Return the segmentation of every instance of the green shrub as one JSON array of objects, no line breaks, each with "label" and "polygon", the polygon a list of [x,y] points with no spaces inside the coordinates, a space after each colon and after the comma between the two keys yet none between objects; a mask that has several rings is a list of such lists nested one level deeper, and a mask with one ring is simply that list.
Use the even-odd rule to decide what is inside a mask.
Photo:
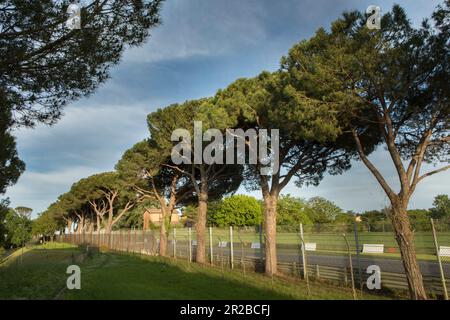
[{"label": "green shrub", "polygon": [[233,195],[235,196],[227,197],[218,203],[214,211],[210,213],[210,223],[217,226],[227,226],[231,225],[236,226],[251,226],[260,224],[262,221],[262,209],[258,200],[253,197],[245,195]]}]

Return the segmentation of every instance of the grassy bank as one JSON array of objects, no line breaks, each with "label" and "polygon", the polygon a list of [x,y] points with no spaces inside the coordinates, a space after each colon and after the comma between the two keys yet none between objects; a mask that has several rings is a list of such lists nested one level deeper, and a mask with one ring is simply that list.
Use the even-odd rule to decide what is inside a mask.
[{"label": "grassy bank", "polygon": [[81,253],[77,247],[65,244],[52,243],[37,247],[29,247],[24,250],[20,249],[11,254],[5,262],[0,265],[0,299],[53,299],[57,294],[65,284],[67,276],[65,272],[68,265],[71,264],[73,257]]}]

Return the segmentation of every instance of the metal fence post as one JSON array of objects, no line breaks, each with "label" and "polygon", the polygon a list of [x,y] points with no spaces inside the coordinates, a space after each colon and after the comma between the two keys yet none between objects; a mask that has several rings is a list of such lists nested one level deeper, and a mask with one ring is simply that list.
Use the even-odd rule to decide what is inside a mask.
[{"label": "metal fence post", "polygon": [[128,234],[127,249],[127,254],[130,250],[131,238],[131,229],[128,230]]},{"label": "metal fence post", "polygon": [[300,226],[300,230],[301,248],[302,259],[303,269],[303,276],[305,280],[307,277],[307,272],[306,259],[306,255],[304,241],[303,229],[303,225],[301,222]]},{"label": "metal fence post", "polygon": [[345,267],[344,266],[343,274],[344,278],[344,283],[346,287],[348,284],[347,272],[347,268]]},{"label": "metal fence post", "polygon": [[264,268],[263,253],[263,247],[262,230],[262,224],[260,224],[259,227],[259,240],[260,246],[259,250],[260,254],[260,262],[262,267]]},{"label": "metal fence post", "polygon": [[189,248],[189,262],[193,261],[192,260],[192,249],[191,232],[191,227],[189,227],[188,230],[188,238],[189,246],[188,244]]},{"label": "metal fence post", "polygon": [[355,240],[356,252],[357,264],[358,268],[359,282],[361,293],[362,295],[363,285],[362,270],[360,260],[360,259],[359,238],[357,228],[357,222],[356,220],[352,223],[354,223],[354,236]]},{"label": "metal fence post", "polygon": [[220,237],[218,237],[220,249],[220,255],[221,265],[222,275],[222,279],[224,276],[224,267],[223,250],[222,241]]},{"label": "metal fence post", "polygon": [[210,262],[212,266],[214,262],[213,253],[213,247],[212,232],[212,228],[210,225],[209,230],[209,237],[210,253]]},{"label": "metal fence post", "polygon": [[139,244],[140,242],[139,249],[139,254],[145,254],[145,237],[144,232],[141,228],[139,231]]},{"label": "metal fence post", "polygon": [[445,276],[443,270],[442,263],[439,252],[439,247],[436,234],[434,223],[434,221],[431,217],[430,221],[431,223],[433,237],[434,241],[435,248],[436,250],[436,254],[439,266],[441,280],[444,293],[444,296],[445,300],[449,300],[448,295]]},{"label": "metal fence post", "polygon": [[176,229],[174,226],[173,231],[173,255],[176,260]]},{"label": "metal fence post", "polygon": [[134,254],[136,252],[137,236],[137,229],[134,229],[134,239],[133,250],[132,248]]},{"label": "metal fence post", "polygon": [[245,279],[245,269],[244,252],[244,243],[239,235],[238,236],[239,240],[241,244],[241,266],[243,270],[243,275]]},{"label": "metal fence post", "polygon": [[149,230],[144,230],[143,233],[144,231],[145,242],[146,246],[145,246],[147,251],[147,255],[151,255],[151,249],[150,245],[151,241],[149,240],[148,231]]},{"label": "metal fence post", "polygon": [[234,267],[234,255],[233,238],[233,228],[234,227],[230,226],[230,266],[232,270]]},{"label": "metal fence post", "polygon": [[351,253],[349,244],[345,234],[343,234],[346,244],[348,253],[349,264],[350,268],[351,281],[353,296],[354,300],[356,300],[357,299],[356,294],[354,279],[354,278]]},{"label": "metal fence post", "polygon": [[300,227],[300,234],[302,245],[302,255],[303,263],[304,279],[306,280],[307,288],[307,292],[308,296],[310,295],[309,278],[308,274],[307,265],[306,251],[304,238],[303,231],[303,225],[301,222]]},{"label": "metal fence post", "polygon": [[123,233],[122,229],[120,229],[119,234],[119,250],[122,251],[123,251]]}]

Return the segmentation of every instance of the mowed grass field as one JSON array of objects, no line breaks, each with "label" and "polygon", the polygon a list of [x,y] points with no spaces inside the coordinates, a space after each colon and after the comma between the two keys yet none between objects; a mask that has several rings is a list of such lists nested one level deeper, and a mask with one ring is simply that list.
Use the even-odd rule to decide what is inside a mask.
[{"label": "mowed grass field", "polygon": [[[81,290],[66,290],[66,268],[82,254],[79,248],[63,244],[54,244],[28,249],[23,255],[19,253],[0,266],[0,299],[181,299],[185,300],[198,299],[352,299],[351,289],[318,282],[311,283],[309,296],[304,280],[276,277],[272,279],[259,274],[248,273],[244,276],[241,272],[209,267],[186,262],[147,256],[118,254],[109,252],[93,254],[82,261],[76,262],[81,268]],[[386,299],[385,296],[364,294],[364,299]]]}]

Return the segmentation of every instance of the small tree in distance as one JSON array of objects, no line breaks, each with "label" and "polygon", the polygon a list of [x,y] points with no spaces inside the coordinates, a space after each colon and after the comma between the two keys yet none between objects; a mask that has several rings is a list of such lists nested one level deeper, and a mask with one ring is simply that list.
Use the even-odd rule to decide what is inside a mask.
[{"label": "small tree in distance", "polygon": [[31,218],[31,216],[33,209],[27,207],[21,206],[19,206],[14,209],[20,216],[25,217],[29,219]]},{"label": "small tree in distance", "polygon": [[41,236],[42,234],[43,238],[44,243],[48,237],[52,242],[56,231],[58,230],[58,224],[55,218],[51,213],[52,212],[43,212],[37,219],[33,221],[32,228],[32,234],[36,236]]},{"label": "small tree in distance", "polygon": [[5,224],[7,233],[6,242],[16,247],[22,247],[31,239],[32,223],[30,219],[24,216],[22,216],[17,213],[11,208],[6,215]]},{"label": "small tree in distance", "polygon": [[281,196],[278,202],[277,211],[277,224],[283,226],[290,226],[298,230],[300,223],[304,225],[310,225],[313,223],[310,214],[310,209],[306,201],[300,198],[294,197],[289,194]]},{"label": "small tree in distance", "polygon": [[259,225],[262,221],[262,208],[260,202],[253,197],[245,195],[233,195],[225,198],[216,205],[215,210],[210,212],[209,222],[219,227],[230,226],[235,226],[239,227],[244,226],[252,226]]},{"label": "small tree in distance", "polygon": [[433,218],[440,219],[450,219],[450,200],[448,195],[441,194],[443,195],[437,195],[434,199],[433,204],[433,208],[430,209],[431,215]]}]

